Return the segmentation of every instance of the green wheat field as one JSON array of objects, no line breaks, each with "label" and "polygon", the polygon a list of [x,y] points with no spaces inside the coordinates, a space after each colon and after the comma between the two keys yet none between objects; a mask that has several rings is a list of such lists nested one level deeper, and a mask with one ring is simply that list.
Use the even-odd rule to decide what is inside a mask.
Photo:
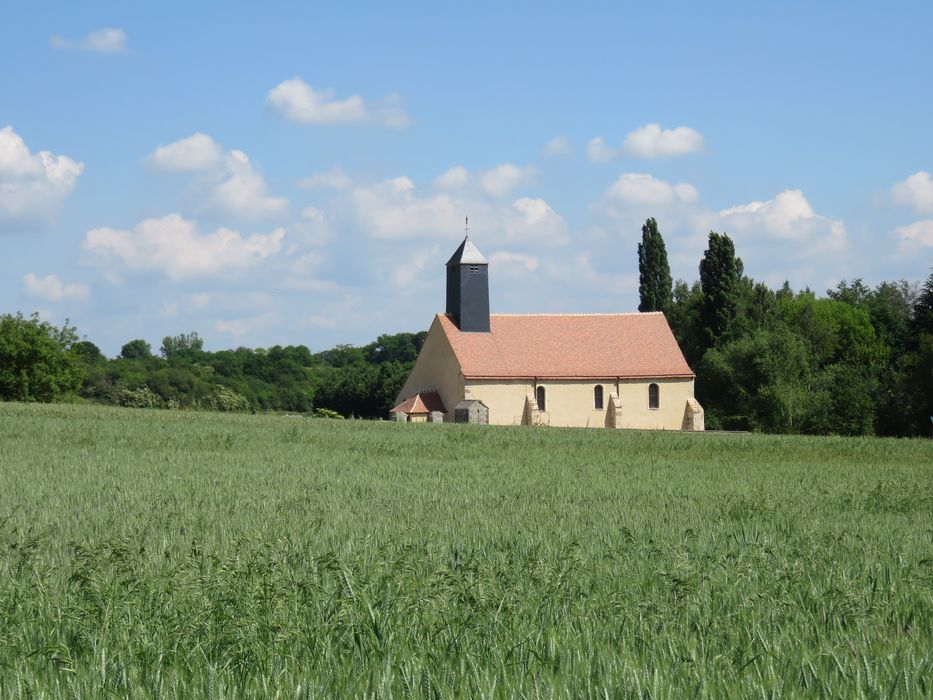
[{"label": "green wheat field", "polygon": [[628,432],[406,424],[56,405],[0,404],[0,697],[425,697],[646,698],[933,697],[933,441]]}]

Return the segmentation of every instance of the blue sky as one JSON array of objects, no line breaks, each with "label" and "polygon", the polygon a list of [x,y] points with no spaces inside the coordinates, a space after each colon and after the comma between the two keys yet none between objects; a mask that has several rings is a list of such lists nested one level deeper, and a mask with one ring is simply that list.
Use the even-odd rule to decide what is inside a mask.
[{"label": "blue sky", "polygon": [[499,312],[622,311],[637,307],[637,242],[646,216],[658,218],[675,276],[693,281],[709,229],[732,235],[749,276],[822,292],[843,278],[924,280],[933,264],[933,40],[933,7],[928,3],[665,3],[508,3],[242,3],[34,3],[7,8],[0,31],[0,209],[0,312],[37,311],[56,323],[68,318],[110,356],[133,337],[158,345],[165,335],[197,330],[210,348],[302,343],[317,351],[341,343],[365,343],[382,333],[423,330],[443,304],[443,264],[463,235],[463,216],[470,215],[473,240],[491,261],[491,307]]}]

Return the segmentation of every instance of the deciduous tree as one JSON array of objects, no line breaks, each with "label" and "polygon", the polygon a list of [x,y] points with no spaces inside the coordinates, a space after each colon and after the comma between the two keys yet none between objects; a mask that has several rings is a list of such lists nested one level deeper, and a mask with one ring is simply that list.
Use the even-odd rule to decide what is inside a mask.
[{"label": "deciduous tree", "polygon": [[79,364],[73,348],[78,339],[76,329],[65,322],[61,328],[40,320],[37,313],[27,319],[18,313],[14,315],[7,314],[0,316],[0,399],[11,401],[37,401],[46,402],[57,401],[76,391],[83,377],[83,369]]},{"label": "deciduous tree", "polygon": [[140,339],[135,339],[128,342],[122,346],[119,358],[131,360],[139,360],[146,359],[152,356],[151,346],[147,341]]}]

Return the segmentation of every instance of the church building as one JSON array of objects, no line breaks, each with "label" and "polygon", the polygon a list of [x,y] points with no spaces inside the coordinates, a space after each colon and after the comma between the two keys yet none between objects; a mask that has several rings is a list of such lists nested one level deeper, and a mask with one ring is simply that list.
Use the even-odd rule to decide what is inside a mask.
[{"label": "church building", "polygon": [[704,429],[704,411],[694,397],[694,377],[662,313],[524,314],[489,314],[488,262],[467,236],[447,263],[446,314],[436,314],[412,371],[397,398],[392,418],[414,422],[454,422],[699,431]]}]

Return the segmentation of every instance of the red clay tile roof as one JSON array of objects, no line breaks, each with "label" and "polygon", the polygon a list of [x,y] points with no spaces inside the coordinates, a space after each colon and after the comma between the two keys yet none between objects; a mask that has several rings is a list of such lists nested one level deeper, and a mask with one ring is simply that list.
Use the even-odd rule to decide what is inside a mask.
[{"label": "red clay tile roof", "polygon": [[566,378],[580,379],[620,377],[627,378],[694,377],[662,313],[655,313],[522,315],[494,314],[490,316],[490,332],[461,332],[448,315],[438,314],[437,318],[459,362],[464,376],[469,379],[496,378]]},{"label": "red clay tile roof", "polygon": [[423,414],[427,414],[434,411],[446,412],[443,402],[437,392],[421,392],[410,397],[390,411],[390,413]]}]

